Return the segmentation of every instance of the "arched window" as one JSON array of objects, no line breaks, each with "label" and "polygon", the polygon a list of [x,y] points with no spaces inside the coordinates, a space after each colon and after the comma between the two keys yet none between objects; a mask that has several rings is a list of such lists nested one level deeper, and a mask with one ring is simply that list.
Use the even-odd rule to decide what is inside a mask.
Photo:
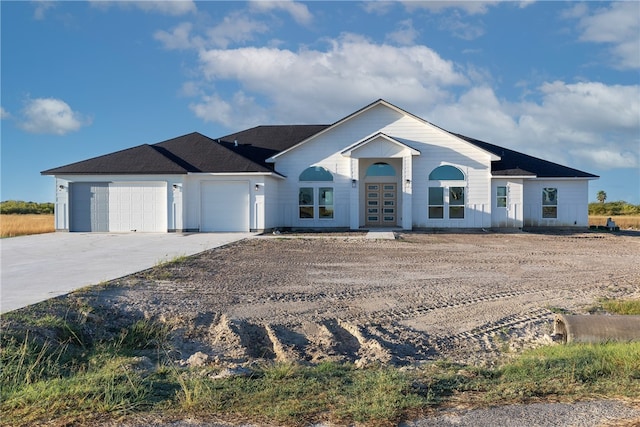
[{"label": "arched window", "polygon": [[319,166],[313,166],[306,169],[301,173],[299,177],[299,181],[333,181],[333,176],[326,168]]},{"label": "arched window", "polygon": [[318,219],[322,220],[334,218],[334,188],[326,186],[331,184],[312,184],[315,182],[333,182],[333,176],[326,168],[319,166],[313,166],[304,170],[299,177],[299,182],[310,182],[299,188],[299,204],[298,215],[299,219],[314,220]]},{"label": "arched window", "polygon": [[453,166],[448,165],[444,165],[436,168],[429,174],[429,180],[464,180],[465,178],[463,172],[459,169]]},{"label": "arched window", "polygon": [[366,176],[395,176],[396,174],[395,169],[391,165],[382,162],[378,162],[373,164],[367,168]]},{"label": "arched window", "polygon": [[[464,219],[465,215],[465,191],[464,182],[453,186],[442,185],[429,187],[428,200],[428,215],[429,219]],[[459,169],[450,165],[444,165],[436,168],[429,174],[429,180],[434,181],[465,181],[464,173]]]}]

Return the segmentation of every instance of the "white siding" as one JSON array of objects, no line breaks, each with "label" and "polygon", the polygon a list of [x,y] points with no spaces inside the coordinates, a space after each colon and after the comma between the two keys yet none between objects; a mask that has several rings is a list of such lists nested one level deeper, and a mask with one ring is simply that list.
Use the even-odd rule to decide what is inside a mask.
[{"label": "white siding", "polygon": [[[492,183],[492,198],[491,202],[492,208],[492,221],[491,226],[497,228],[523,228],[523,179],[514,178],[512,179],[494,179]],[[507,207],[497,207],[497,187],[502,186],[507,188]]]},{"label": "white siding", "polygon": [[[537,180],[524,180],[524,227],[588,227],[588,180],[570,179],[537,179]],[[542,194],[543,188],[557,188],[558,192],[557,219],[542,218]]]},{"label": "white siding", "polygon": [[[276,170],[289,178],[280,186],[279,203],[282,207],[282,218],[285,226],[304,227],[348,227],[350,215],[351,180],[357,178],[359,189],[367,166],[362,159],[356,177],[352,171],[351,160],[340,154],[344,149],[373,134],[381,132],[420,152],[420,156],[412,156],[411,187],[406,191],[405,182],[398,181],[399,193],[412,198],[410,204],[413,227],[489,227],[491,223],[491,183],[489,154],[468,143],[457,138],[434,126],[380,105],[353,118],[298,147],[276,158]],[[429,174],[433,169],[445,163],[461,168],[467,178],[465,183],[467,207],[464,220],[429,220],[427,214]],[[297,213],[298,176],[306,168],[315,165],[324,166],[334,175],[334,186],[336,190],[336,218],[332,221],[324,220],[320,221],[298,220]],[[401,180],[402,171],[400,159],[396,162],[380,157],[371,161],[386,161],[395,166]],[[378,149],[377,155],[391,154],[376,146],[372,146],[369,150]],[[359,224],[363,223],[364,213],[359,213]],[[362,194],[358,202],[362,204]]]}]

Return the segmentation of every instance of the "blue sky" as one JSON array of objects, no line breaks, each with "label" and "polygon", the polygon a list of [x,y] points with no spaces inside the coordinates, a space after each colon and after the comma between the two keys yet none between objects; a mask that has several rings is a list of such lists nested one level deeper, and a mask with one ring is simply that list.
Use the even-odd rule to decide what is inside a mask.
[{"label": "blue sky", "polygon": [[54,200],[54,178],[40,176],[40,171],[145,143],[154,143],[195,131],[214,138],[258,125],[333,123],[380,97],[445,129],[602,176],[590,184],[590,201],[595,201],[596,191],[605,190],[609,201],[623,200],[640,205],[640,2],[336,2],[106,2],[22,2],[1,1],[1,200],[17,199],[42,202]]}]

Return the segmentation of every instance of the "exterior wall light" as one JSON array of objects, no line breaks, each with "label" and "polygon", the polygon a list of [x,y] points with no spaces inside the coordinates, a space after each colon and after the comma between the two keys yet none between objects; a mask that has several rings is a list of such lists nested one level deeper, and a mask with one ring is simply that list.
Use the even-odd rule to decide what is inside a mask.
[{"label": "exterior wall light", "polygon": [[357,184],[357,180],[356,179],[352,179],[351,184],[352,184],[352,188],[356,188]]},{"label": "exterior wall light", "polygon": [[259,184],[255,184],[255,191],[259,191],[260,187],[260,186]]}]

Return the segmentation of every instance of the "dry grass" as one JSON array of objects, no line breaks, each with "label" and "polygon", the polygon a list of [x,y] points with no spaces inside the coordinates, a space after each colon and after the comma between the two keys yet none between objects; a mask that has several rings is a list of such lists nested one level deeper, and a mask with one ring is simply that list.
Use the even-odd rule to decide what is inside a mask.
[{"label": "dry grass", "polygon": [[21,235],[39,234],[53,232],[55,231],[54,219],[54,215],[38,214],[28,214],[20,215],[14,214],[8,215],[0,215],[0,238],[20,236]]},{"label": "dry grass", "polygon": [[[42,214],[38,215],[34,214],[25,214],[23,215],[0,215],[0,238],[13,237],[23,235],[47,233],[55,231],[54,219],[54,215],[50,215]],[[628,215],[626,216],[611,216],[612,220],[622,229],[640,229],[640,216],[634,216]],[[589,215],[589,225],[605,225],[609,216]]]},{"label": "dry grass", "polygon": [[621,229],[640,229],[640,216],[636,215],[615,216],[597,215],[589,215],[589,226],[602,226],[606,225],[607,219],[610,217],[616,224]]}]

